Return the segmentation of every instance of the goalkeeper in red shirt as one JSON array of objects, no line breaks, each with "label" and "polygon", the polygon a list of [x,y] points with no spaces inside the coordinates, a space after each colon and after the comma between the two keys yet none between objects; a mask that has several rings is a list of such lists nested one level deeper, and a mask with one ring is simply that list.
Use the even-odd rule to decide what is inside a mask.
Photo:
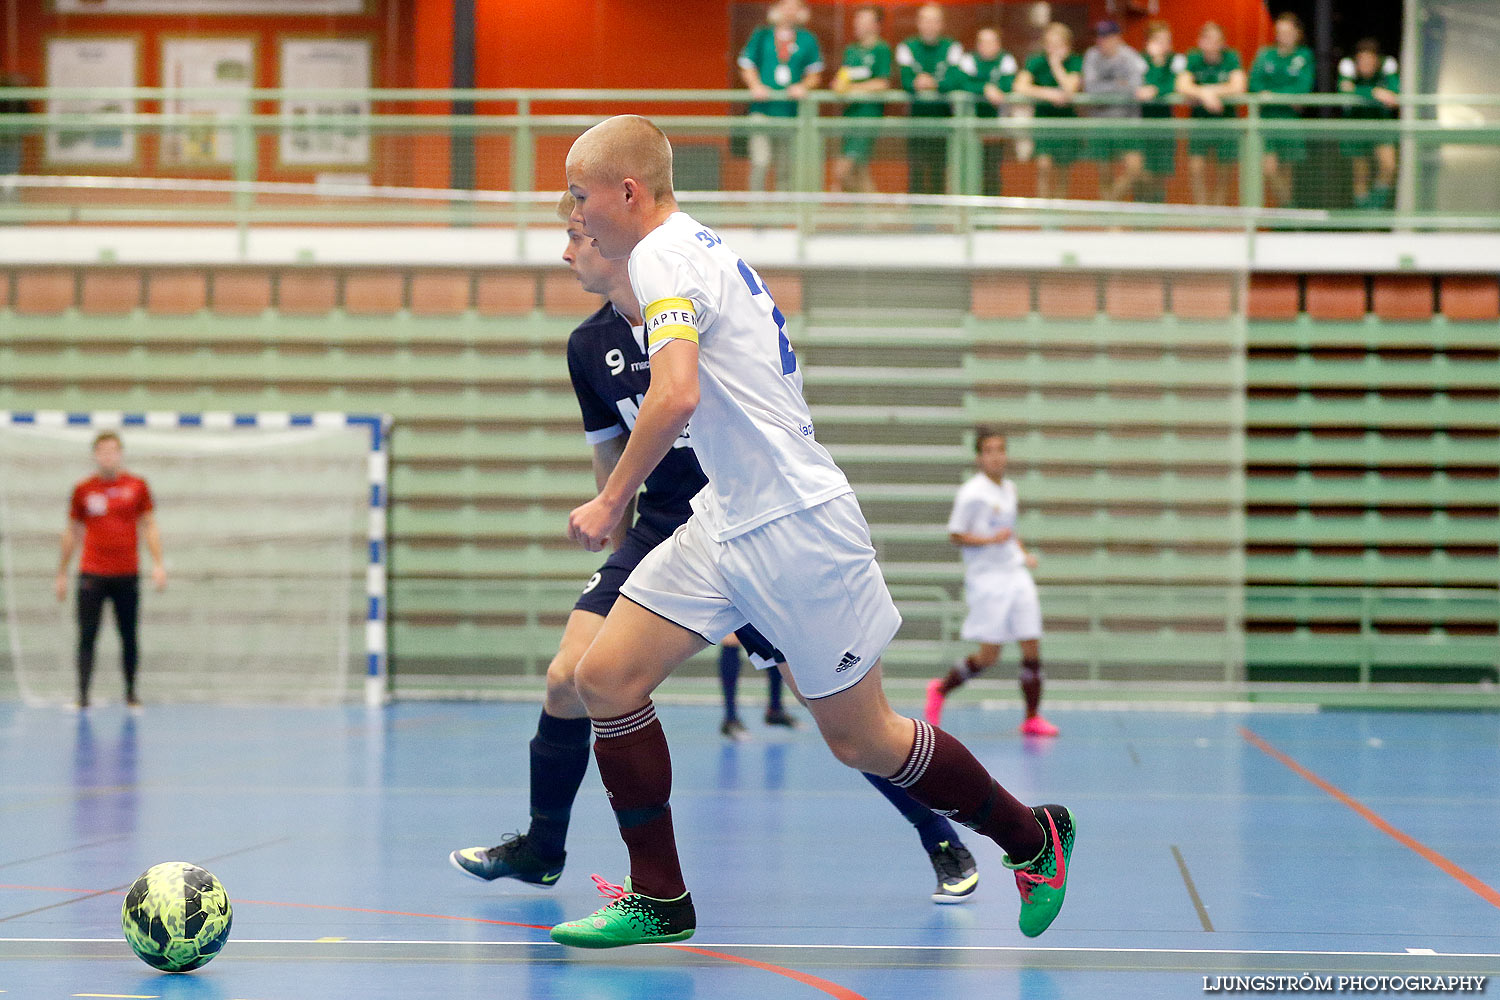
[{"label": "goalkeeper in red shirt", "polygon": [[152,581],[158,592],[166,587],[166,575],[152,498],[146,481],[122,469],[123,446],[118,434],[106,431],[94,438],[95,474],[76,485],[72,493],[68,522],[61,536],[56,592],[59,601],[67,600],[68,575],[74,549],[81,547],[77,594],[78,641],[77,645],[78,708],[88,707],[95,646],[106,600],[112,602],[121,641],[126,703],[132,707],[139,705],[135,685],[138,662],[137,628],[139,600],[138,533],[142,530],[152,559]]}]

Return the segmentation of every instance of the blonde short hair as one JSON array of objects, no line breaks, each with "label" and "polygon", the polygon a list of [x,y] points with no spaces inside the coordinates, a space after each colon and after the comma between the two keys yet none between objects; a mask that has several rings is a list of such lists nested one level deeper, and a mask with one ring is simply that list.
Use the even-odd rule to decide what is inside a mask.
[{"label": "blonde short hair", "polygon": [[556,207],[556,213],[559,219],[565,222],[569,222],[576,207],[576,198],[569,192],[566,191],[562,193]]},{"label": "blonde short hair", "polygon": [[621,181],[628,177],[636,180],[656,199],[670,198],[673,193],[673,156],[670,143],[662,130],[649,120],[639,115],[619,115],[606,120],[588,130],[576,141],[568,156],[569,164],[590,177],[607,183]]}]

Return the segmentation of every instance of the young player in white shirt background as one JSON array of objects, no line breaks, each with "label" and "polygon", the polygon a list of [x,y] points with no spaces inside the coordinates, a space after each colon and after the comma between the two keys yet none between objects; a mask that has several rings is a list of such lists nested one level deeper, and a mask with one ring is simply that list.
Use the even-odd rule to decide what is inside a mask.
[{"label": "young player in white shirt background", "polygon": [[999,785],[961,743],[937,727],[897,715],[884,698],[879,659],[901,622],[876,562],[865,519],[841,470],[817,441],[783,316],[757,273],[709,229],[678,209],[672,189],[671,147],[663,133],[643,117],[623,114],[592,127],[571,147],[565,167],[578,221],[606,259],[629,258],[629,274],[645,320],[651,379],[628,444],[598,497],[571,512],[568,535],[592,551],[602,546],[646,476],[692,419],[692,441],[710,484],[693,499],[694,516],[638,565],[576,670],[576,684],[595,728],[595,756],[630,857],[631,877],[620,887],[596,878],[609,903],[586,918],[557,925],[553,939],[580,948],[683,940],[692,935],[697,921],[678,858],[670,806],[670,752],[650,696],[678,665],[751,618],[786,655],[792,679],[837,759],[850,766],[888,777],[917,801],[986,835],[1005,849],[1022,897],[1021,931],[1033,937],[1048,927],[1062,905],[1075,830],[1071,813],[1059,805],[1027,807]]},{"label": "young player in white shirt background", "polygon": [[1004,477],[1008,459],[1006,435],[992,427],[977,427],[975,445],[979,471],[960,488],[947,526],[950,540],[961,548],[965,569],[965,596],[969,611],[961,630],[963,640],[979,643],[979,650],[959,661],[946,676],[929,682],[925,717],[930,724],[939,725],[946,696],[974,676],[998,662],[1001,646],[1009,642],[1019,643],[1022,655],[1019,677],[1026,713],[1020,732],[1033,736],[1055,736],[1059,730],[1038,713],[1043,683],[1039,644],[1043,628],[1038,593],[1030,571],[1037,564],[1036,558],[1025,550],[1016,532],[1018,505],[1014,481]]}]

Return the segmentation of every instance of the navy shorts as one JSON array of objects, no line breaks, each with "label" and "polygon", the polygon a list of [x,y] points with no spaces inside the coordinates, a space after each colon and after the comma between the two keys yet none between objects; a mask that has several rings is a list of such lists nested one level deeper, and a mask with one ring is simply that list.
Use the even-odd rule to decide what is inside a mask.
[{"label": "navy shorts", "polygon": [[[641,518],[628,530],[624,541],[589,580],[573,608],[606,617],[619,595],[621,586],[645,556],[670,536],[677,526],[672,524],[669,530],[663,525]],[[749,624],[734,632],[755,669],[769,669],[786,658],[769,640]]]}]

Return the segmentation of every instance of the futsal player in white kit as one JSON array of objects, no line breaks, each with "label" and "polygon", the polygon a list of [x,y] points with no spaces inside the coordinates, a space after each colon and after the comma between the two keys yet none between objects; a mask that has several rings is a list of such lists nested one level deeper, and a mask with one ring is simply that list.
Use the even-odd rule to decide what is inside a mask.
[{"label": "futsal player in white kit", "polygon": [[551,937],[562,944],[595,948],[684,940],[694,933],[696,917],[679,862],[670,808],[671,754],[650,697],[679,664],[752,618],[785,655],[791,676],[830,747],[843,764],[887,777],[917,801],[988,836],[1005,850],[1022,898],[1020,928],[1028,937],[1044,932],[1062,905],[1074,835],[1073,815],[1059,804],[1027,807],[997,783],[962,744],[939,728],[895,714],[881,690],[880,657],[901,623],[878,566],[866,523],[845,477],[815,438],[813,422],[801,391],[802,375],[781,314],[762,278],[713,231],[679,210],[672,193],[671,146],[659,129],[643,117],[626,115],[606,120],[582,135],[568,153],[566,169],[577,221],[605,259],[624,259],[645,321],[651,379],[625,450],[598,496],[569,515],[569,536],[594,552],[601,548],[643,481],[688,424],[708,485],[692,500],[693,516],[639,563],[575,671],[577,689],[594,727],[596,762],[630,856],[630,877],[620,886],[594,876],[607,904],[587,917],[557,925]]},{"label": "futsal player in white kit", "polygon": [[979,650],[959,661],[945,677],[932,680],[928,685],[925,717],[930,724],[939,725],[946,696],[974,676],[997,663],[1003,644],[1018,642],[1022,656],[1019,679],[1025,703],[1025,718],[1020,728],[1023,735],[1051,737],[1059,730],[1038,713],[1043,685],[1039,644],[1042,634],[1042,620],[1037,588],[1030,572],[1037,559],[1025,550],[1016,532],[1018,502],[1014,480],[1006,478],[1007,438],[998,429],[982,426],[975,430],[975,446],[979,471],[960,487],[947,527],[950,540],[961,548],[965,569],[965,598],[969,609],[960,634],[964,640],[979,643]]}]

